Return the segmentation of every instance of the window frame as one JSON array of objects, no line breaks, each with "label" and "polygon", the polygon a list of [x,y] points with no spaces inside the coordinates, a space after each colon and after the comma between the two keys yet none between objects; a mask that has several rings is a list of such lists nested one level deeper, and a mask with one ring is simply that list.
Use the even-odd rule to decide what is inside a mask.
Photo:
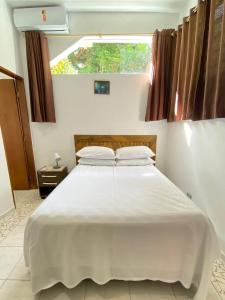
[{"label": "window frame", "polygon": [[[74,52],[81,47],[84,47],[85,43],[87,45],[91,43],[115,43],[122,44],[120,43],[129,44],[148,44],[151,49],[152,47],[152,39],[153,35],[151,34],[141,35],[137,35],[89,35],[81,37],[80,39],[59,54],[50,61],[50,69],[56,65],[57,63],[66,58],[73,52]],[[101,75],[128,75],[140,75],[149,74],[151,66],[151,55],[149,58],[149,62],[146,68],[146,72],[120,72],[122,73],[116,72],[100,72],[78,73],[74,72],[73,74],[65,73],[53,74],[51,70],[52,75],[58,76],[59,75],[94,75],[92,74]]]}]

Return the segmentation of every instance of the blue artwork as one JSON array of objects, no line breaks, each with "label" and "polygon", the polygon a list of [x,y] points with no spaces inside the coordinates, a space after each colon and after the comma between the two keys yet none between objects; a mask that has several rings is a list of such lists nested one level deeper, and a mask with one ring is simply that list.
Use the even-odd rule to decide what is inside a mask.
[{"label": "blue artwork", "polygon": [[95,81],[94,84],[94,93],[97,94],[109,95],[110,93],[110,82],[108,81]]}]

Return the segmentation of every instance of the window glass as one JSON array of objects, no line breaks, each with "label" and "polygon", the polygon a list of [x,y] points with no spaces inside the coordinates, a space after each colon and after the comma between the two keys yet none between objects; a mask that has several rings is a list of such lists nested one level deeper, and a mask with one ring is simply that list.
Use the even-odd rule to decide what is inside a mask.
[{"label": "window glass", "polygon": [[117,73],[121,74],[138,73],[146,73],[148,72],[151,59],[151,36],[132,36],[126,37],[118,36],[110,37],[104,36],[102,37],[84,37],[63,52],[50,62],[52,75],[63,74],[80,74],[103,73]]}]

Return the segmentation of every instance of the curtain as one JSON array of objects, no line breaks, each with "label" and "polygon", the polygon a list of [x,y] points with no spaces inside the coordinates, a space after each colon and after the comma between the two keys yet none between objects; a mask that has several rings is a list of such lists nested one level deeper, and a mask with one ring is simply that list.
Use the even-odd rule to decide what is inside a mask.
[{"label": "curtain", "polygon": [[[148,103],[152,103],[155,95],[162,93],[162,86],[157,85],[158,78],[169,78],[167,85],[172,91],[163,94],[161,99],[154,99],[165,106],[160,110],[166,112],[163,116],[158,114],[155,119],[159,120],[163,117],[169,121],[190,120],[199,120],[225,117],[225,0],[199,0],[197,7],[190,10],[190,15],[183,19],[183,24],[179,26],[173,35],[173,41],[169,44],[171,48],[168,52],[169,57],[171,53],[170,62],[164,60],[158,61],[161,57],[157,57],[156,61],[152,61],[154,67],[165,63],[169,66],[173,65],[173,67],[161,66],[160,70],[161,74],[153,77],[152,87],[156,88],[153,94],[150,87]],[[154,111],[153,107],[158,107],[159,103],[155,103],[152,106],[148,105],[146,115],[151,116]],[[153,40],[153,54],[155,51],[155,46],[162,47],[156,51],[160,52],[163,51],[163,47],[155,43],[155,34]],[[154,120],[154,118],[148,118],[147,120]],[[158,35],[162,34],[158,31]],[[168,69],[170,73],[168,77]]]},{"label": "curtain", "polygon": [[50,69],[49,59],[48,44],[47,38],[45,37],[44,33],[37,31],[29,31],[25,33],[26,43],[27,62],[29,79],[30,97],[32,120],[34,122],[55,122],[55,114],[53,92],[52,79]]},{"label": "curtain", "polygon": [[203,105],[201,113],[201,119],[209,119],[216,118],[225,117],[225,0],[212,0],[211,4],[209,26],[208,48],[207,55],[205,77],[205,79]]},{"label": "curtain", "polygon": [[175,47],[174,60],[174,64],[173,71],[171,75],[170,80],[172,80],[171,87],[172,89],[171,94],[171,98],[169,99],[168,108],[168,112],[167,117],[168,121],[173,121],[177,120],[177,102],[178,98],[177,87],[179,70],[180,58],[181,41],[182,35],[182,28],[181,24],[178,28],[178,29],[174,34],[173,36],[177,39],[175,40],[174,41]]},{"label": "curtain", "polygon": [[174,30],[168,29],[161,32],[157,31],[155,32],[153,37],[152,52],[152,64],[151,69],[152,83],[149,88],[149,93],[147,107],[145,119],[147,121],[160,120],[166,118],[167,114],[168,103],[168,99],[170,96],[171,89],[170,82],[170,76],[172,67],[173,47],[173,38],[172,34]]},{"label": "curtain", "polygon": [[[198,82],[200,82],[200,76],[203,74],[200,68],[201,66],[201,61],[204,61],[205,59],[203,55],[203,45],[207,46],[207,37],[208,25],[207,27],[208,19],[206,12],[208,11],[207,7],[207,3],[200,1],[197,10],[191,8],[190,17],[189,46],[194,49],[189,56],[191,64],[190,68],[191,68],[189,76],[187,76],[187,81],[189,82],[189,86],[187,90],[186,89],[186,94],[185,101],[183,109],[183,119],[194,119],[194,114],[193,116],[195,106],[196,94],[197,90]],[[192,37],[194,37],[194,47],[192,47]]]}]

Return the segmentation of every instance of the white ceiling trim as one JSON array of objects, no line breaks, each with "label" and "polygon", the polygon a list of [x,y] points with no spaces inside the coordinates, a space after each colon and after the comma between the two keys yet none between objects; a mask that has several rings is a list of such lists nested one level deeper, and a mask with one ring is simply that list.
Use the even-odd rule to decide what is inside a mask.
[{"label": "white ceiling trim", "polygon": [[66,9],[70,12],[148,12],[171,13],[179,13],[186,0],[162,0],[158,1],[152,0],[115,0],[117,1],[109,0],[41,0],[37,1],[23,0],[7,0],[10,6],[19,8],[20,7],[27,7],[53,5],[64,5]]},{"label": "white ceiling trim", "polygon": [[107,0],[103,3],[99,3],[98,1],[94,2],[89,2],[77,1],[73,3],[65,3],[65,6],[68,11],[87,12],[148,12],[179,13],[181,8],[180,5],[171,4],[167,4],[153,3],[145,1],[135,1],[137,2],[129,1],[131,2],[125,1],[113,1],[113,3],[107,3]]}]

